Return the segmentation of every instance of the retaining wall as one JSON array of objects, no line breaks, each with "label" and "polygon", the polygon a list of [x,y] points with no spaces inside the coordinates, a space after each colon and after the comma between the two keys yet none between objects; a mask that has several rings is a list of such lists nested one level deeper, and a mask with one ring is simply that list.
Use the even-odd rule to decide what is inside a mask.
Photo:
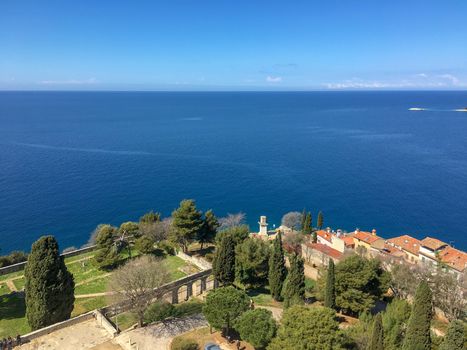
[{"label": "retaining wall", "polygon": [[212,264],[205,260],[205,259],[193,256],[188,255],[180,251],[177,254],[178,257],[182,258],[182,259],[191,263],[203,270],[211,269],[212,268]]},{"label": "retaining wall", "polygon": [[[27,261],[24,261],[19,263],[0,268],[0,276],[14,272],[20,271],[24,269],[26,265]],[[64,258],[79,255],[87,252],[92,251],[96,248],[96,244],[88,247],[79,249],[69,252],[61,254]]]},{"label": "retaining wall", "polygon": [[33,340],[37,338],[51,333],[58,330],[80,323],[91,319],[95,317],[94,315],[95,313],[94,311],[90,311],[90,312],[77,316],[68,320],[63,321],[52,325],[47,327],[42,328],[24,335],[21,337],[23,342],[28,342]]}]

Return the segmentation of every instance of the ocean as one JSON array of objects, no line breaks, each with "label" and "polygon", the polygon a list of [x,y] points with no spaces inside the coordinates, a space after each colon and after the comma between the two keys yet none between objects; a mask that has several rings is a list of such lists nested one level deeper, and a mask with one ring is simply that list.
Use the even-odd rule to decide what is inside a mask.
[{"label": "ocean", "polygon": [[[62,249],[86,243],[92,230],[100,223],[118,224],[137,219],[148,210],[155,210],[167,217],[183,198],[193,198],[201,210],[212,208],[218,216],[244,211],[252,231],[258,230],[257,222],[260,215],[266,215],[271,228],[280,225],[281,216],[290,211],[311,210],[315,222],[318,211],[323,211],[325,226],[349,231],[374,229],[384,238],[407,234],[420,238],[432,235],[465,251],[467,227],[467,113],[453,111],[467,106],[467,92],[359,92],[0,92],[0,246],[2,255],[16,249],[29,250],[32,243],[43,234],[55,234]],[[427,108],[422,111],[408,111],[412,107]]]}]

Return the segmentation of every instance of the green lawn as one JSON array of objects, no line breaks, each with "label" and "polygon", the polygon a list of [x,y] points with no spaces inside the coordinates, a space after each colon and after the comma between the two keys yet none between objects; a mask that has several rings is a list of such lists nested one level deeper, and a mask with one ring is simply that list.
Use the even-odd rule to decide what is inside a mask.
[{"label": "green lawn", "polygon": [[13,280],[13,282],[17,290],[19,291],[23,290],[25,284],[25,280],[26,279],[23,278],[19,279]]},{"label": "green lawn", "polygon": [[110,276],[106,276],[98,279],[94,280],[93,280],[81,285],[75,286],[75,295],[87,294],[98,293],[106,292],[107,290],[107,284],[109,280]]},{"label": "green lawn", "polygon": [[131,312],[126,312],[113,317],[112,316],[112,321],[117,325],[120,331],[123,331],[129,328],[138,322],[138,320],[136,314]]},{"label": "green lawn", "polygon": [[5,294],[0,296],[0,336],[1,338],[9,336],[15,337],[18,334],[24,334],[29,332],[30,330],[25,317],[25,305],[24,298],[18,294]]},{"label": "green lawn", "polygon": [[[95,267],[91,259],[94,253],[93,251],[80,255],[65,259],[68,270],[74,274],[75,284],[80,284],[75,287],[75,295],[107,292],[107,285],[111,271],[102,271]],[[25,318],[25,308],[24,299],[17,294],[12,294],[6,283],[0,283],[0,338],[6,336],[15,336],[18,334],[24,334],[30,331]],[[183,277],[187,275],[184,271],[191,273],[196,272],[197,269],[189,265],[181,258],[174,256],[165,256],[164,259],[171,274],[171,280],[175,280]],[[72,316],[76,316],[83,313],[105,306],[107,303],[106,297],[83,298],[76,299]],[[16,277],[23,276],[24,271],[19,271],[4,276],[0,276],[0,282]],[[14,285],[18,290],[22,290],[25,282],[24,278],[13,280]],[[131,316],[127,315],[122,318],[129,326],[134,323]],[[126,260],[129,255],[127,251],[122,252],[122,260]],[[138,256],[138,252],[132,248],[132,257]]]},{"label": "green lawn", "polygon": [[103,297],[84,298],[76,299],[75,301],[74,308],[72,313],[72,317],[85,313],[92,310],[106,306],[107,303],[105,297],[101,296]]}]

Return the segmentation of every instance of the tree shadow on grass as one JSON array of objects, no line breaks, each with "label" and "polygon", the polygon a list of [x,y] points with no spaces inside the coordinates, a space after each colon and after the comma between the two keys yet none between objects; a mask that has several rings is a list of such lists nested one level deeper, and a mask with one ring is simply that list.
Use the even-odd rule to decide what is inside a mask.
[{"label": "tree shadow on grass", "polygon": [[26,309],[24,293],[13,292],[9,294],[5,294],[0,296],[0,319],[16,319],[25,317]]}]

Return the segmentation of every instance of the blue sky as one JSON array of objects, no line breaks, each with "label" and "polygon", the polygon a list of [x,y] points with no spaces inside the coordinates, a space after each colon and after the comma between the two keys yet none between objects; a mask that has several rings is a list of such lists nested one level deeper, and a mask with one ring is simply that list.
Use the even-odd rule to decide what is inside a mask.
[{"label": "blue sky", "polygon": [[165,1],[75,0],[40,1],[2,0],[0,4],[0,89],[53,90],[272,90],[361,89],[467,89],[467,0],[430,1],[404,0],[387,1],[373,0],[274,1],[172,0]]}]

